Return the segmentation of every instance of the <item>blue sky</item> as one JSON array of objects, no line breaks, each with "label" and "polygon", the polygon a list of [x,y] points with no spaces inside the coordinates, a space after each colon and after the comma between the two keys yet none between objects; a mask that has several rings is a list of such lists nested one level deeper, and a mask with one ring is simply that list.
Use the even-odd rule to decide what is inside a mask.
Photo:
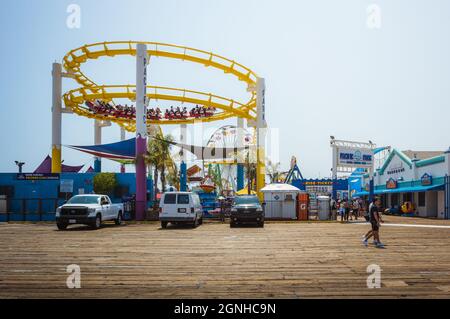
[{"label": "blue sky", "polygon": [[[450,146],[450,89],[450,1],[441,0],[382,0],[236,1],[224,0],[104,1],[19,0],[3,2],[0,19],[2,47],[0,59],[1,68],[0,145],[1,152],[0,171],[15,171],[14,159],[26,161],[25,170],[32,171],[51,150],[51,63],[62,59],[69,50],[88,43],[118,40],[140,40],[173,43],[215,52],[244,64],[266,79],[267,89],[267,118],[270,126],[280,130],[280,158],[285,169],[292,155],[296,155],[304,175],[310,177],[329,176],[331,164],[330,135],[345,139],[373,141],[380,145],[390,145],[399,149],[444,150]],[[181,62],[159,59],[150,65],[150,83],[195,89],[238,98],[245,87],[220,72]],[[86,71],[97,83],[122,84],[134,83],[134,60],[124,59],[104,59],[86,65]],[[93,121],[66,114],[63,120],[63,144],[93,144]],[[67,7],[71,2],[81,6],[81,29],[70,29],[66,27]],[[368,29],[366,7],[372,3],[378,4],[382,11],[381,29]],[[63,155],[66,164],[92,163],[92,157],[64,148]],[[114,126],[104,130],[103,142],[113,142],[119,140],[119,129]],[[118,170],[118,164],[104,160],[105,170]],[[78,86],[70,80],[64,80],[64,90]]]}]

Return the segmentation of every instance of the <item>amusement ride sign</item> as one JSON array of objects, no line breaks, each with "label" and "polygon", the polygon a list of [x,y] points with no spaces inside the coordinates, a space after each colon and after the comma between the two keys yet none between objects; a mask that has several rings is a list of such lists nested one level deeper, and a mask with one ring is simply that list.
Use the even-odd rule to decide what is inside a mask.
[{"label": "amusement ride sign", "polygon": [[369,149],[366,150],[362,149],[342,148],[338,148],[338,165],[343,166],[360,167],[364,168],[368,168],[373,166],[373,151]]},{"label": "amusement ride sign", "polygon": [[17,180],[59,180],[59,178],[60,178],[58,173],[18,173],[16,177]]},{"label": "amusement ride sign", "polygon": [[390,178],[386,183],[386,189],[396,189],[398,186],[398,184],[396,180],[392,178]]},{"label": "amusement ride sign", "polygon": [[427,186],[432,185],[432,176],[426,173],[421,177],[421,185],[423,186]]}]

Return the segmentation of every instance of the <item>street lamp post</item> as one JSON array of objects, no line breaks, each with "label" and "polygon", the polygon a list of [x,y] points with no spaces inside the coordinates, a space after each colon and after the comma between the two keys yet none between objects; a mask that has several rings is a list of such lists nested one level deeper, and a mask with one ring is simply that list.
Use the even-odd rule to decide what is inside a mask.
[{"label": "street lamp post", "polygon": [[15,161],[15,163],[18,167],[18,172],[21,173],[22,173],[22,169],[25,164],[25,162]]}]

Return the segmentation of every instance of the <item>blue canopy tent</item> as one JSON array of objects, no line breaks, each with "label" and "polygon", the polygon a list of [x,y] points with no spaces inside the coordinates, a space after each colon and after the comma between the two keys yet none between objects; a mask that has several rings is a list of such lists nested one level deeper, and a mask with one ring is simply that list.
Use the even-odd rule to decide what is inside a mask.
[{"label": "blue canopy tent", "polygon": [[116,160],[131,160],[135,159],[135,137],[130,139],[114,143],[104,144],[100,145],[80,146],[68,145],[67,147],[88,153],[98,157],[101,157]]}]

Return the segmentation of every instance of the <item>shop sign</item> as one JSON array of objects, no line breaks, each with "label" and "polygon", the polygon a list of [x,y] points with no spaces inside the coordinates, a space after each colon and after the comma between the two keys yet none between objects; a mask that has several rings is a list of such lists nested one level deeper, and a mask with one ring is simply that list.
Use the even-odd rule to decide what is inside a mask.
[{"label": "shop sign", "polygon": [[339,148],[338,151],[338,165],[344,166],[369,168],[373,166],[373,150],[363,149]]},{"label": "shop sign", "polygon": [[63,193],[73,193],[73,187],[74,181],[72,180],[67,179],[63,179],[61,180],[60,181],[60,192]]},{"label": "shop sign", "polygon": [[403,162],[401,162],[397,164],[392,164],[389,168],[386,173],[388,175],[397,174],[405,172],[405,168],[404,167]]},{"label": "shop sign", "polygon": [[386,189],[395,189],[399,186],[398,185],[397,181],[392,178],[390,178],[386,183]]},{"label": "shop sign", "polygon": [[305,181],[304,184],[306,186],[326,186],[333,185],[333,181]]},{"label": "shop sign", "polygon": [[421,185],[423,186],[427,186],[432,185],[432,176],[426,173],[421,177]]},{"label": "shop sign", "polygon": [[17,180],[59,180],[59,174],[57,173],[18,173],[16,177]]}]

